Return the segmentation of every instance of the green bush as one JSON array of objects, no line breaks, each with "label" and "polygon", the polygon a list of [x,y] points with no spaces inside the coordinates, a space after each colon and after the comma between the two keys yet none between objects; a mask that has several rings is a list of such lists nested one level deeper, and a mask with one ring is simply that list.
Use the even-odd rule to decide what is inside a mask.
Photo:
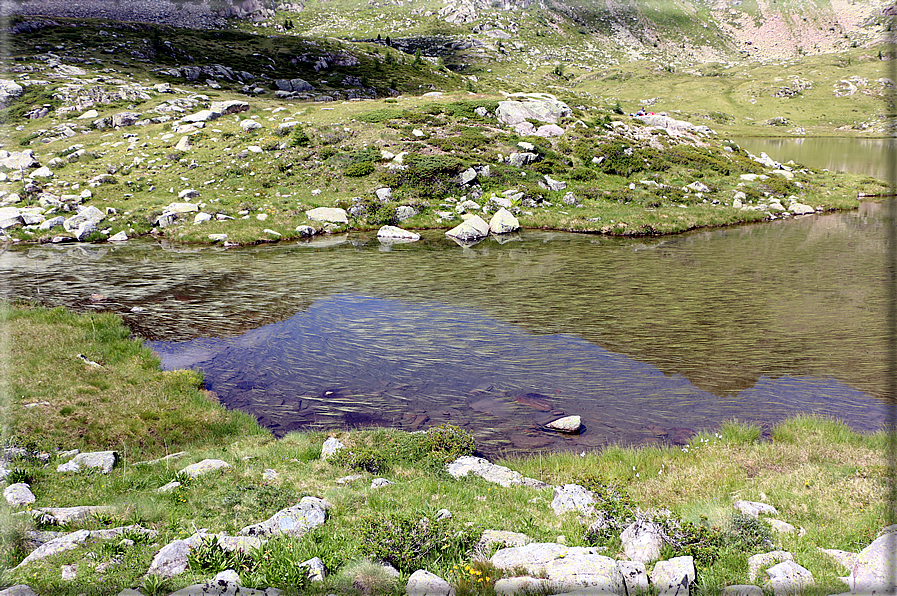
[{"label": "green bush", "polygon": [[650,162],[646,164],[646,150],[638,150],[621,141],[601,144],[597,149],[596,153],[606,158],[598,165],[605,173],[627,177],[633,174],[650,168]]},{"label": "green bush", "polygon": [[296,125],[291,132],[289,145],[292,147],[307,146],[312,143],[312,139],[305,129],[300,125]]},{"label": "green bush", "polygon": [[588,181],[597,178],[597,173],[590,168],[582,166],[574,168],[570,173],[569,171],[568,177],[574,180],[579,181]]},{"label": "green bush", "polygon": [[327,460],[333,464],[353,470],[362,470],[374,474],[379,474],[388,470],[388,465],[382,453],[366,446],[355,446],[350,449],[347,447],[339,450]]},{"label": "green bush", "polygon": [[407,514],[396,513],[385,516],[369,517],[363,521],[362,545],[369,555],[389,563],[406,574],[424,568],[438,557],[444,560],[462,560],[478,538],[478,533],[472,528],[456,529],[450,520],[435,521],[425,517],[417,518]]},{"label": "green bush", "polygon": [[375,166],[372,162],[367,161],[363,162],[352,163],[344,169],[344,175],[351,177],[363,177],[369,175],[375,171]]}]

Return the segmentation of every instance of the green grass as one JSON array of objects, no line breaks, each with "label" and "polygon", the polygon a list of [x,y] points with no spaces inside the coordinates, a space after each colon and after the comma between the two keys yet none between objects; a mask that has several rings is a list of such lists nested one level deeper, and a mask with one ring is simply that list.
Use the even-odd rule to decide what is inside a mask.
[{"label": "green grass", "polygon": [[[115,594],[126,586],[172,590],[207,579],[222,565],[237,565],[246,586],[283,588],[286,594],[345,592],[360,575],[386,593],[401,593],[410,572],[421,566],[453,582],[462,594],[489,594],[502,572],[472,560],[470,549],[484,528],[524,532],[537,542],[564,539],[568,545],[606,545],[619,550],[617,535],[593,536],[585,532],[591,520],[552,514],[550,489],[503,488],[477,478],[453,479],[444,472],[443,463],[474,448],[468,434],[448,426],[416,435],[389,429],[331,433],[346,445],[342,455],[323,462],[319,457],[325,433],[292,433],[277,441],[242,414],[225,411],[202,397],[194,372],[162,373],[150,351],[131,340],[115,316],[75,315],[62,310],[6,306],[3,319],[12,348],[7,442],[41,448],[116,449],[122,458],[108,476],[93,473],[57,474],[28,459],[16,463],[18,477],[30,477],[38,506],[111,505],[114,512],[71,525],[67,530],[112,527],[135,523],[161,532],[155,540],[139,539],[124,551],[115,541],[95,541],[13,572],[9,570],[28,553],[24,534],[35,525],[3,507],[2,584],[27,583],[42,594]],[[779,518],[806,530],[805,536],[771,534],[772,546],[789,550],[815,577],[821,594],[837,591],[843,571],[817,551],[817,546],[859,552],[887,522],[887,438],[885,434],[859,435],[835,420],[799,416],[776,425],[767,441],[761,438],[759,428],[732,420],[714,432],[700,432],[688,447],[609,447],[599,452],[538,454],[496,462],[551,484],[580,483],[599,495],[599,508],[623,524],[637,509],[668,508],[673,514],[670,530],[680,537],[683,551],[666,546],[664,557],[690,553],[698,558],[699,593],[714,593],[723,585],[746,582],[746,557],[773,547],[756,542],[765,530],[736,516],[732,504],[737,498],[767,502],[779,508]],[[326,524],[298,539],[280,538],[239,560],[230,560],[212,546],[194,552],[194,565],[184,574],[152,586],[142,576],[159,545],[191,535],[197,527],[232,534],[292,504],[306,494],[327,499],[332,505]],[[181,467],[205,458],[222,458],[233,467],[200,477],[167,494],[155,494],[154,489],[176,478]],[[318,555],[332,573],[324,583],[298,588],[294,564]],[[55,416],[59,404],[81,401],[71,414],[102,419],[103,425],[70,425]],[[375,558],[391,559],[403,573],[397,583],[380,576],[367,561]],[[134,466],[136,460],[157,457],[181,448],[190,451],[185,458],[151,466]],[[59,580],[59,565],[79,564],[79,577],[74,583]],[[107,561],[118,554],[123,561],[102,575],[84,561]],[[53,405],[37,417],[22,405],[40,397]],[[103,364],[100,372],[72,359],[73,351]],[[394,484],[380,489],[369,488],[374,476],[388,477]],[[444,507],[453,513],[451,520],[436,522],[436,512]],[[280,474],[275,480],[263,480],[261,474],[270,467]],[[338,485],[337,478],[360,473],[361,479]],[[109,387],[91,393],[100,373]],[[367,464],[378,461],[375,474]],[[54,456],[50,469],[62,462]],[[146,410],[160,416],[140,416]]]}]

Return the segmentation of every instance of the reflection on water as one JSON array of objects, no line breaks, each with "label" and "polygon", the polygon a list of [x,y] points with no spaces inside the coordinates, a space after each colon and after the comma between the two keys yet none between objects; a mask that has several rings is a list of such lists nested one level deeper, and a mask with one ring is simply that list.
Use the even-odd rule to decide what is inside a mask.
[{"label": "reflection on water", "polygon": [[[414,429],[447,422],[470,429],[486,451],[525,449],[590,449],[612,442],[685,441],[690,429],[713,426],[732,417],[760,424],[802,412],[844,417],[863,430],[876,429],[883,421],[883,407],[876,400],[833,379],[799,377],[761,378],[756,386],[734,395],[717,396],[698,388],[680,375],[667,376],[654,366],[620,355],[569,334],[536,335],[480,314],[436,303],[417,304],[353,295],[336,295],[315,302],[304,312],[233,339],[198,339],[186,342],[151,342],[167,368],[193,367],[204,371],[206,384],[229,407],[250,411],[279,435],[291,430],[380,425]],[[578,436],[566,437],[542,430],[542,426],[562,415],[581,414],[586,430]]]},{"label": "reflection on water", "polygon": [[837,172],[841,171],[861,175],[866,175],[882,180],[888,180],[890,175],[887,162],[888,156],[893,156],[897,146],[897,139],[838,138],[832,137],[772,138],[737,137],[732,139],[746,150],[756,155],[765,152],[776,161],[785,162],[792,160],[804,166]]},{"label": "reflection on water", "polygon": [[[614,437],[641,440],[657,435],[673,440],[693,429],[730,416],[772,423],[788,412],[810,409],[845,417],[862,429],[875,426],[877,400],[885,396],[885,232],[879,203],[863,203],[858,211],[651,239],[622,239],[527,230],[505,245],[490,239],[467,249],[457,246],[438,231],[425,233],[420,242],[383,247],[371,233],[326,238],[322,241],[232,249],[180,247],[133,241],[123,246],[86,245],[12,247],[0,255],[7,298],[30,298],[49,304],[117,311],[138,336],[160,342],[200,341],[179,346],[164,342],[167,363],[202,367],[224,402],[253,409],[280,432],[303,424],[315,427],[388,421],[408,428],[457,419],[471,425],[496,445],[514,448],[590,446]],[[553,411],[584,416],[588,430],[569,441],[535,430]],[[345,409],[361,403],[371,404],[364,413]],[[106,295],[106,302],[90,303],[94,293]]]}]

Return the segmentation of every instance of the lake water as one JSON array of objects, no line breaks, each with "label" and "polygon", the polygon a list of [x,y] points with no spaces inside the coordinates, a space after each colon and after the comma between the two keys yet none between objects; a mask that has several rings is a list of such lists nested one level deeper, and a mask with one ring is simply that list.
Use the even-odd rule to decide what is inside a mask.
[{"label": "lake water", "polygon": [[888,160],[894,161],[897,150],[897,139],[834,138],[830,137],[778,138],[737,137],[732,139],[746,150],[756,155],[765,152],[772,158],[782,162],[793,160],[798,163],[813,168],[825,168],[836,172],[840,171],[869,176],[882,180],[887,180],[893,175],[888,168]]},{"label": "lake water", "polygon": [[[8,296],[82,308],[114,310],[160,354],[165,367],[196,367],[226,406],[248,410],[279,435],[292,430],[388,425],[412,430],[446,422],[471,429],[484,453],[598,448],[609,443],[683,443],[696,428],[711,428],[731,417],[767,426],[796,413],[817,413],[842,418],[861,431],[877,430],[885,420],[885,232],[881,204],[869,202],[856,211],[640,240],[533,231],[463,249],[435,230],[413,245],[381,245],[372,233],[228,250],[217,247],[185,248],[140,241],[120,245],[52,245],[8,248],[0,256]],[[580,435],[564,436],[543,430],[545,422],[571,413],[582,416],[585,428]],[[95,292],[108,298],[99,304],[88,301]]]}]

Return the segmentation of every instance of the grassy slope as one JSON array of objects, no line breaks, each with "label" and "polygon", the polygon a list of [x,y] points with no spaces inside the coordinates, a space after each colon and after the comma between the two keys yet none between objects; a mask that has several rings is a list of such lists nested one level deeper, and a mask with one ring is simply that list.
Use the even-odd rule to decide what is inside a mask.
[{"label": "grassy slope", "polygon": [[[441,527],[454,537],[421,559],[421,565],[460,586],[459,594],[489,594],[500,573],[486,565],[472,563],[467,549],[483,528],[523,531],[536,540],[553,541],[563,534],[568,545],[605,544],[616,553],[618,539],[589,541],[584,533],[589,520],[556,516],[550,511],[551,492],[520,488],[503,489],[476,479],[454,480],[441,471],[441,453],[420,449],[419,436],[388,430],[330,433],[380,467],[375,474],[319,460],[323,433],[292,434],[277,442],[240,413],[227,413],[202,398],[192,373],[160,373],[155,358],[108,315],[73,315],[60,310],[5,307],[4,325],[14,349],[9,369],[7,442],[44,447],[116,448],[122,460],[108,477],[85,473],[61,476],[51,470],[63,460],[54,459],[47,468],[27,461],[15,462],[20,475],[30,475],[38,506],[113,505],[116,511],[68,527],[92,529],[138,523],[162,532],[154,545],[144,539],[124,550],[111,541],[93,541],[84,548],[62,553],[17,572],[0,571],[0,587],[24,581],[43,594],[114,594],[126,586],[145,586],[163,593],[212,576],[215,572],[193,570],[157,586],[140,578],[159,546],[202,527],[234,534],[242,526],[262,520],[306,494],[327,498],[333,505],[326,525],[300,539],[276,540],[267,547],[268,562],[243,573],[244,585],[277,585],[296,595],[297,588],[278,580],[278,568],[320,556],[333,574],[324,585],[306,589],[312,593],[351,592],[347,569],[373,552],[379,541],[367,533],[386,519],[434,519],[436,510],[447,507],[455,517]],[[587,454],[543,454],[501,463],[551,484],[579,482],[601,490],[613,487],[640,508],[666,507],[683,520],[729,528],[735,499],[762,500],[779,508],[779,518],[808,530],[805,536],[773,536],[774,545],[791,551],[815,575],[819,594],[838,592],[843,571],[816,550],[816,546],[859,552],[886,523],[886,436],[859,436],[832,420],[794,419],[776,426],[769,441],[758,441],[759,430],[734,423],[696,437],[689,448],[610,449]],[[714,593],[723,585],[746,582],[746,556],[769,550],[768,546],[745,547],[722,542],[702,552],[715,560],[698,565],[701,593]],[[201,478],[172,493],[158,496],[152,490],[175,478],[179,467],[208,457],[225,459],[233,468]],[[32,524],[4,509],[3,565],[11,567],[27,553],[22,538]],[[134,467],[135,460],[161,456],[182,448],[189,450],[187,458],[151,467]],[[102,575],[84,561],[87,552],[100,563],[117,554],[123,562]],[[59,580],[59,565],[78,563],[79,579],[69,583]],[[368,488],[373,476],[387,477],[397,484],[381,489]],[[76,359],[79,352],[104,365],[96,370]],[[336,479],[360,471],[363,478],[340,486]],[[618,515],[628,507],[608,501],[601,507]],[[44,400],[51,405],[25,410],[23,403]],[[274,481],[261,478],[269,467],[280,474]],[[103,426],[89,425],[102,412]],[[419,564],[410,562],[403,579]],[[667,547],[665,558],[679,553]]]}]

